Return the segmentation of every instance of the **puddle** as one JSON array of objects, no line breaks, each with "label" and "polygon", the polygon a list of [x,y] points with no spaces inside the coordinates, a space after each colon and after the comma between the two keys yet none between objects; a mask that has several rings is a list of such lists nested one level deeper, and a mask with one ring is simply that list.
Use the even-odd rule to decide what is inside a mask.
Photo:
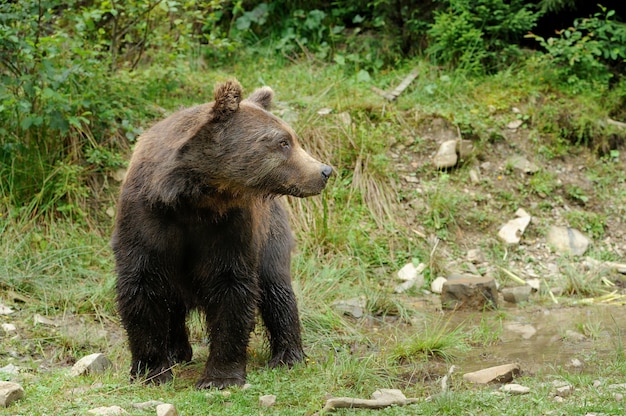
[{"label": "puddle", "polygon": [[[461,324],[468,329],[486,323],[490,327],[499,332],[498,341],[490,346],[473,348],[458,364],[465,372],[472,371],[491,366],[514,362],[521,364],[524,371],[533,373],[550,366],[570,366],[584,372],[594,370],[585,364],[590,357],[608,359],[613,358],[618,348],[625,346],[626,322],[626,307],[622,306],[591,305],[575,307],[523,308],[502,308],[497,311],[481,313],[450,312],[451,324]],[[578,366],[572,365],[572,359],[580,362]]]}]

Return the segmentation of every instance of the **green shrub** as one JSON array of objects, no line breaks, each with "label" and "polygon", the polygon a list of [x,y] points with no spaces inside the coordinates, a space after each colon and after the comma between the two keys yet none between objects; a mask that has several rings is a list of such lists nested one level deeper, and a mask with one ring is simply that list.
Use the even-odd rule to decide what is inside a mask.
[{"label": "green shrub", "polygon": [[521,0],[506,1],[502,0],[440,0],[446,7],[442,10],[436,11],[434,22],[428,31],[430,40],[426,52],[440,63],[457,66],[461,69],[474,73],[492,72],[511,62],[520,52],[516,42],[535,25],[540,13],[533,10],[533,6]]},{"label": "green shrub", "polygon": [[625,68],[626,58],[626,25],[613,20],[616,11],[600,6],[601,10],[592,17],[581,19],[576,19],[571,27],[557,32],[558,37],[551,37],[546,39],[537,35],[531,34],[527,36],[534,39],[548,52],[543,58],[555,64],[557,75],[560,81],[574,86],[579,90],[579,85],[589,83],[599,83],[606,86],[610,79],[614,77],[614,72],[618,73]]}]

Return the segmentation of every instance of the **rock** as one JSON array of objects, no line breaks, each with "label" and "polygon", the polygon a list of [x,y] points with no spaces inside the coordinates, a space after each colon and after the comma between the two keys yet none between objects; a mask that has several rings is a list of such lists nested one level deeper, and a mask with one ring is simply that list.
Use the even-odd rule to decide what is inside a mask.
[{"label": "rock", "polygon": [[569,365],[575,368],[579,368],[583,367],[583,363],[578,359],[577,358],[573,358],[572,360],[571,358]]},{"label": "rock", "polygon": [[499,229],[498,235],[505,243],[510,244],[517,244],[521,239],[521,237],[531,220],[531,216],[526,216],[524,217],[519,217],[509,221],[503,226]]},{"label": "rock", "polygon": [[484,369],[474,372],[464,374],[463,379],[470,382],[478,384],[499,383],[508,383],[515,377],[522,373],[518,364],[507,364],[505,365],[497,366]]},{"label": "rock", "polygon": [[157,416],[178,416],[178,413],[174,405],[172,404],[167,403],[163,403],[156,406],[156,412]]},{"label": "rock", "polygon": [[421,262],[417,267],[411,262],[402,267],[397,273],[397,277],[401,280],[407,281],[410,280],[414,280],[418,278],[419,274],[423,272],[426,266]]},{"label": "rock", "polygon": [[[399,293],[397,294],[403,293],[407,291],[413,287],[416,286],[416,280],[408,280],[399,285],[397,285],[394,289],[394,293]],[[422,279],[422,284],[423,282],[423,277]]]},{"label": "rock", "polygon": [[365,296],[359,297],[346,300],[341,300],[337,301],[332,304],[335,310],[345,315],[351,316],[355,318],[360,318],[364,315],[364,311],[366,307],[367,302]]},{"label": "rock", "polygon": [[402,392],[401,390],[397,389],[377,389],[372,395],[372,400],[389,400],[402,401],[406,400],[406,396]]},{"label": "rock", "polygon": [[345,127],[350,127],[352,123],[351,116],[349,112],[342,112],[337,115],[337,117]]},{"label": "rock", "polygon": [[456,147],[455,149],[459,159],[463,159],[467,157],[467,156],[471,154],[474,148],[472,141],[468,140],[461,139],[456,141]]},{"label": "rock", "polygon": [[535,291],[539,291],[541,284],[541,283],[540,279],[536,278],[534,278],[526,280],[526,284],[531,287],[532,290]]},{"label": "rock", "polygon": [[466,256],[467,260],[474,264],[478,264],[486,262],[485,261],[485,257],[481,250],[479,249],[469,249]]},{"label": "rock", "polygon": [[113,218],[115,217],[116,212],[114,207],[113,206],[109,206],[106,210],[105,213],[106,213],[108,217]]},{"label": "rock", "polygon": [[573,341],[578,342],[582,342],[586,340],[587,338],[585,335],[579,332],[567,329],[565,333],[565,337],[570,340]]},{"label": "rock", "polygon": [[163,402],[161,401],[153,400],[152,400],[144,402],[138,403],[133,404],[132,407],[138,409],[143,410],[147,410],[156,409],[157,406],[163,404]]},{"label": "rock", "polygon": [[621,402],[623,399],[623,395],[620,393],[616,393],[614,394],[614,398],[617,402]]},{"label": "rock", "polygon": [[523,339],[529,339],[533,337],[537,331],[533,326],[529,324],[514,323],[510,323],[505,325],[505,329],[509,330],[509,331],[517,333],[521,335]]},{"label": "rock", "polygon": [[521,286],[509,288],[504,288],[501,290],[504,300],[508,302],[517,304],[519,303],[528,301],[528,300],[533,289],[530,285],[524,285],[526,286]]},{"label": "rock", "polygon": [[412,264],[414,263],[408,263],[400,269],[397,273],[398,278],[401,280],[408,281],[413,280],[417,277],[418,273],[416,267]]},{"label": "rock", "polygon": [[0,315],[9,315],[15,312],[14,311],[12,308],[11,308],[3,304],[0,304]]},{"label": "rock", "polygon": [[470,278],[464,277],[448,281],[443,284],[441,296],[442,307],[445,309],[466,309],[481,310],[485,308],[497,308],[497,288],[495,280],[491,277],[486,276],[482,277],[474,277]]},{"label": "rock", "polygon": [[558,252],[562,254],[571,254],[577,256],[584,254],[590,244],[590,240],[579,231],[575,229],[567,227],[551,226],[546,237],[547,243],[553,247]]},{"label": "rock", "polygon": [[477,170],[474,169],[470,169],[469,173],[470,181],[474,184],[479,184],[480,182],[480,176]]},{"label": "rock", "polygon": [[626,389],[626,383],[623,383],[619,384],[612,384],[607,387],[610,389]]},{"label": "rock", "polygon": [[14,324],[8,323],[3,323],[1,326],[5,333],[10,334],[16,331],[16,327]]},{"label": "rock", "polygon": [[456,153],[457,140],[447,140],[440,145],[439,149],[434,157],[433,163],[437,169],[442,169],[449,168],[455,166],[458,160],[457,151]]},{"label": "rock", "polygon": [[317,114],[322,116],[327,115],[333,112],[331,108],[321,108],[321,109],[317,111]]},{"label": "rock", "polygon": [[512,394],[516,395],[520,395],[527,394],[530,392],[530,388],[528,387],[513,383],[511,384],[507,384],[501,387],[500,390],[501,391]]},{"label": "rock", "polygon": [[274,395],[265,395],[259,397],[259,405],[262,407],[272,407],[276,402],[276,398],[278,398]]},{"label": "rock", "polygon": [[19,374],[20,371],[19,368],[12,364],[9,364],[5,366],[1,368],[0,367],[0,372],[2,373],[14,375]]},{"label": "rock", "polygon": [[82,358],[74,364],[70,373],[73,376],[78,376],[86,374],[100,374],[113,365],[111,362],[104,354],[100,353],[95,353],[90,355],[89,355]]},{"label": "rock", "polygon": [[247,383],[242,386],[241,390],[247,390],[251,388],[253,384]]},{"label": "rock", "polygon": [[523,120],[519,119],[517,119],[507,123],[507,128],[512,130],[516,130],[517,129],[523,124]]},{"label": "rock", "polygon": [[423,286],[424,282],[424,276],[420,273],[426,268],[425,264],[420,263],[416,268],[412,262],[402,267],[397,273],[397,277],[405,282],[399,285],[394,288],[394,293],[403,293],[415,286],[419,288]]},{"label": "rock", "polygon": [[24,394],[24,391],[21,385],[16,383],[10,382],[0,381],[0,406],[4,407],[8,407],[12,403],[23,398]]},{"label": "rock", "polygon": [[439,276],[431,282],[431,292],[438,294],[441,294],[443,290],[443,286],[447,281],[446,277]]},{"label": "rock", "polygon": [[527,174],[533,174],[539,171],[539,167],[533,163],[529,161],[524,157],[520,156],[513,156],[507,160],[507,165],[512,167],[514,169],[523,172]]},{"label": "rock", "polygon": [[59,325],[57,322],[51,319],[45,317],[39,314],[35,314],[33,317],[33,322],[36,324],[40,324],[48,326],[53,326],[58,327]]},{"label": "rock", "polygon": [[107,416],[120,415],[127,414],[127,412],[122,408],[118,406],[111,406],[109,407],[100,407],[89,410],[87,413],[97,415]]},{"label": "rock", "polygon": [[621,274],[626,274],[626,264],[608,261],[599,261],[594,259],[590,257],[586,257],[583,263],[588,269],[594,269],[596,268],[601,270],[605,269],[614,270]]},{"label": "rock", "polygon": [[563,398],[567,397],[572,394],[574,390],[573,386],[569,385],[565,385],[567,386],[560,387],[556,389],[555,395]]}]

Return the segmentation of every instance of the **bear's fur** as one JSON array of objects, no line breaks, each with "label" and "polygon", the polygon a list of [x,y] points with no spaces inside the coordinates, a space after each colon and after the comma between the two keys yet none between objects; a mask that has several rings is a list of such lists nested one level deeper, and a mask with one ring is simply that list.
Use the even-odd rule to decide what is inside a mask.
[{"label": "bear's fur", "polygon": [[119,199],[112,245],[116,260],[118,308],[132,355],[131,378],[143,377],[156,384],[172,379],[171,366],[193,358],[184,319],[191,309],[198,309],[205,314],[210,342],[210,353],[197,387],[205,388],[244,384],[247,346],[258,309],[267,329],[271,351],[270,366],[295,364],[303,359],[298,312],[290,275],[290,255],[293,239],[285,209],[276,197],[282,195],[302,197],[320,194],[333,170],[313,158],[300,147],[296,134],[286,123],[269,112],[274,92],[266,86],[242,101],[242,88],[236,80],[215,87],[214,102],[179,111],[153,126],[141,136],[133,153]]}]

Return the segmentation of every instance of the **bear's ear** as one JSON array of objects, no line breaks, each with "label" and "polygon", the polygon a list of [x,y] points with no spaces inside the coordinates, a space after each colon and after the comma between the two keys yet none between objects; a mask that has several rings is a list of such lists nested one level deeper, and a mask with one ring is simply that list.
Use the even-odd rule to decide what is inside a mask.
[{"label": "bear's ear", "polygon": [[235,80],[231,80],[224,83],[216,85],[214,92],[214,99],[215,103],[212,111],[216,114],[217,118],[227,117],[238,110],[242,94],[242,88],[239,82]]},{"label": "bear's ear", "polygon": [[273,90],[270,87],[266,86],[261,88],[254,91],[247,99],[248,100],[253,102],[261,106],[265,110],[269,111],[271,107],[274,94]]}]

